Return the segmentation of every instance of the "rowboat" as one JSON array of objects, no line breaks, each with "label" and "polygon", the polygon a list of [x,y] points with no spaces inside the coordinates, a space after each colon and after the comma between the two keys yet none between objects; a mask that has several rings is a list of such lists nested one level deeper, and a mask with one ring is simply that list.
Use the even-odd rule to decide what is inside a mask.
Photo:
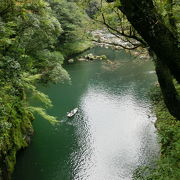
[{"label": "rowboat", "polygon": [[67,113],[67,117],[69,117],[69,118],[74,116],[78,111],[78,108],[76,108],[71,111]]}]

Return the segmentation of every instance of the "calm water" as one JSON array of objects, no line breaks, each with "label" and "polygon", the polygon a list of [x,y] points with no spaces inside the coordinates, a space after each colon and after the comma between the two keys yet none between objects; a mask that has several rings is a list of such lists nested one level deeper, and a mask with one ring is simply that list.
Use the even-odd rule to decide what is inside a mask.
[{"label": "calm water", "polygon": [[[132,179],[133,172],[138,166],[149,164],[157,156],[159,148],[157,142],[157,138],[154,126],[155,116],[152,114],[150,101],[147,93],[155,82],[156,78],[152,62],[141,62],[137,63],[137,59],[134,59],[123,51],[114,51],[110,49],[99,48],[95,48],[90,51],[96,54],[105,54],[114,62],[109,64],[98,62],[80,62],[66,67],[72,79],[71,83],[52,85],[46,88],[41,89],[48,94],[52,100],[54,107],[49,110],[49,113],[57,117],[62,122],[57,126],[52,126],[45,120],[39,117],[34,122],[35,134],[32,140],[32,144],[24,151],[19,154],[17,160],[17,164],[13,178],[15,180],[128,180]],[[75,107],[79,107],[80,111],[74,118],[70,119],[66,118],[66,112]]]}]

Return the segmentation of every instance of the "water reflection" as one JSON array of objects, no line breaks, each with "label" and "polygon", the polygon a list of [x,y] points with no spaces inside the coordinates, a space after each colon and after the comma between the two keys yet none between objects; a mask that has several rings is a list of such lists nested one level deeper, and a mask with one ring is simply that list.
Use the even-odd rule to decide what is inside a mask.
[{"label": "water reflection", "polygon": [[105,90],[105,88],[99,87],[94,87],[94,83],[84,95],[81,99],[81,103],[80,107],[81,111],[81,115],[76,117],[75,121],[78,128],[76,132],[79,140],[80,150],[76,153],[71,154],[71,162],[74,168],[73,175],[74,173],[73,180],[77,180],[81,179],[86,180],[110,180],[108,179],[118,180],[131,179],[133,171],[140,165],[147,164],[157,152],[158,148],[157,144],[153,143],[157,141],[154,135],[155,129],[151,120],[155,120],[155,117],[149,117],[149,104],[146,102],[138,102],[135,97],[136,97],[135,92],[132,90],[122,92],[121,96],[114,95]]},{"label": "water reflection", "polygon": [[[34,121],[35,134],[31,145],[22,153],[18,157],[16,169],[13,178],[15,180],[74,180],[128,180],[132,179],[132,172],[140,165],[147,164],[158,155],[158,147],[154,125],[155,117],[151,111],[151,104],[147,95],[151,85],[155,83],[156,79],[153,66],[151,62],[143,62],[139,64],[123,51],[115,52],[111,49],[95,48],[86,53],[94,52],[97,55],[106,54],[110,60],[114,62],[118,61],[118,67],[111,69],[103,68],[104,64],[99,62],[84,62],[71,65],[67,67],[69,73],[72,79],[72,83],[53,85],[47,88],[42,87],[42,90],[49,95],[55,107],[49,110],[49,113],[59,118],[61,122],[59,126],[53,127],[43,119],[38,116],[36,121]],[[68,119],[66,116],[66,112],[78,106],[81,110],[74,118]]]}]

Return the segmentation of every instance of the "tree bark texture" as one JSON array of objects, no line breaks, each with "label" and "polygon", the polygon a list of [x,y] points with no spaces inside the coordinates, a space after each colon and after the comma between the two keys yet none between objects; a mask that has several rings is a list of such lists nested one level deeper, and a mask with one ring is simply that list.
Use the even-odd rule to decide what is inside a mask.
[{"label": "tree bark texture", "polygon": [[168,67],[160,61],[157,58],[156,62],[155,60],[156,72],[162,93],[165,104],[169,111],[176,119],[180,120],[180,97],[177,92],[173,82],[173,79]]}]

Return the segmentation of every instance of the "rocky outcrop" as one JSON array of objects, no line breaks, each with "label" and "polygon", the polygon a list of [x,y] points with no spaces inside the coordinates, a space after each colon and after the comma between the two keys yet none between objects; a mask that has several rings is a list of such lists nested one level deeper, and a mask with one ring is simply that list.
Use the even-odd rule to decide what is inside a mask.
[{"label": "rocky outcrop", "polygon": [[[119,50],[124,49],[129,53],[141,59],[150,59],[149,54],[146,48],[139,47],[134,49],[133,49],[133,45],[124,38],[123,36],[119,37],[119,38],[112,34],[107,30],[105,29],[101,29],[103,30],[96,30],[91,33],[92,35],[93,40],[95,45],[98,46],[106,48],[111,48],[115,50]],[[135,40],[130,40],[134,43],[132,44],[136,44],[139,43]],[[132,50],[129,49],[131,49],[132,47]]]},{"label": "rocky outcrop", "polygon": [[107,57],[104,55],[97,56],[99,55],[94,55],[91,53],[88,54],[84,56],[79,57],[78,60],[79,61],[87,61],[100,60],[107,60]]},{"label": "rocky outcrop", "polygon": [[112,48],[117,50],[122,49],[123,49],[122,46],[127,47],[131,47],[131,44],[127,42],[123,41],[123,38],[118,38],[114,35],[110,33],[105,29],[101,29],[103,30],[96,30],[92,32],[93,40],[94,40],[94,44],[102,47],[108,48]]},{"label": "rocky outcrop", "polygon": [[73,60],[72,58],[68,60],[69,65],[70,64],[74,63],[74,58]]}]

